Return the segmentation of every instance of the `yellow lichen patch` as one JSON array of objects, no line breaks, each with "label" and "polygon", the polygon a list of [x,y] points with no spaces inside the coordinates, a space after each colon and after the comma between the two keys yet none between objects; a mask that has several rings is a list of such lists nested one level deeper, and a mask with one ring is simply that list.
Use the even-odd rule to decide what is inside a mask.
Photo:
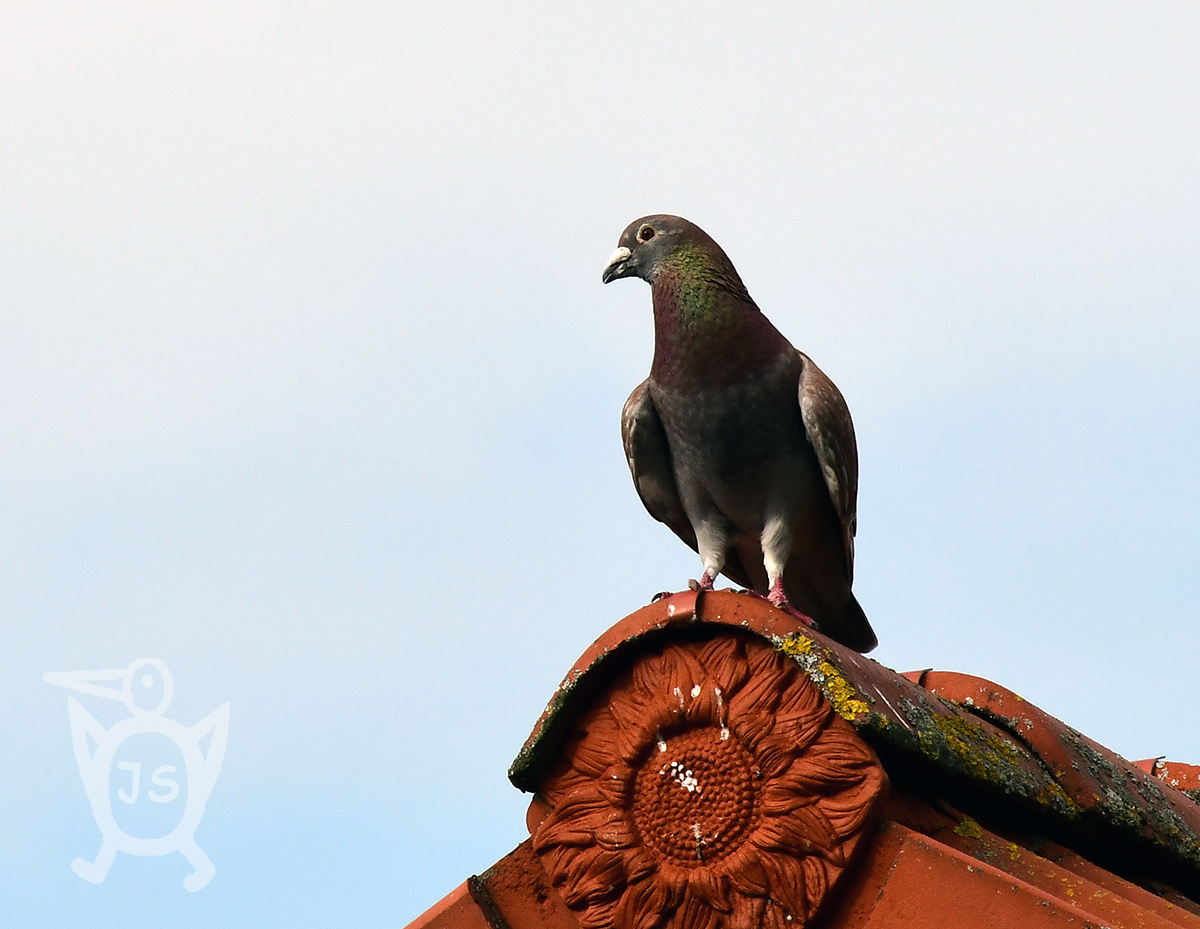
[{"label": "yellow lichen patch", "polygon": [[1032,777],[1024,768],[1028,756],[1008,738],[988,731],[981,724],[963,716],[931,713],[920,722],[919,743],[926,755],[932,758],[951,756],[956,760],[952,763],[973,779],[1030,797],[1040,805],[1057,810],[1073,818],[1079,814],[1079,808],[1055,782]]},{"label": "yellow lichen patch", "polygon": [[796,658],[800,656],[813,654],[814,642],[808,638],[794,633],[776,640],[775,645],[776,650],[790,657]]},{"label": "yellow lichen patch", "polygon": [[954,828],[953,832],[960,837],[976,839],[982,838],[983,834],[982,829],[978,823],[970,817],[966,817]]},{"label": "yellow lichen patch", "polygon": [[1079,816],[1083,811],[1082,807],[1066,793],[1058,783],[1051,780],[1035,798],[1036,801],[1045,806],[1056,807],[1070,817],[1074,818]]},{"label": "yellow lichen patch", "polygon": [[1020,856],[1020,847],[1014,842],[1010,842],[1008,846],[1009,858],[1015,861]]},{"label": "yellow lichen patch", "polygon": [[[993,736],[988,736],[980,725],[958,716],[951,715],[943,716],[933,714],[931,720],[942,737],[944,743],[975,777],[994,782],[996,773],[1006,767],[1005,762],[1015,761],[1017,756],[1016,748],[1006,741]],[[932,742],[932,733],[922,733],[922,742]]]},{"label": "yellow lichen patch", "polygon": [[836,666],[829,661],[827,656],[818,652],[815,641],[796,633],[775,640],[774,646],[776,650],[796,660],[812,680],[822,688],[837,714],[849,722],[853,722],[870,713],[870,708],[855,686],[847,680]]},{"label": "yellow lichen patch", "polygon": [[869,706],[865,701],[859,698],[857,689],[838,673],[832,664],[826,661],[821,663],[819,670],[825,675],[825,686],[835,710],[844,719],[851,721],[869,712]]}]

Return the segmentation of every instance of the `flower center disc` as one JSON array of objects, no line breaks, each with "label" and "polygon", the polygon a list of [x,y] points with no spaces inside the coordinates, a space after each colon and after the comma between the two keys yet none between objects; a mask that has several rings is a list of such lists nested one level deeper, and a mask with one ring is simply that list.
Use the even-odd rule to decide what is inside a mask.
[{"label": "flower center disc", "polygon": [[682,864],[700,865],[723,857],[737,848],[756,816],[753,758],[731,733],[711,726],[682,732],[667,739],[665,751],[654,745],[636,776],[632,819],[646,844],[663,858]]}]

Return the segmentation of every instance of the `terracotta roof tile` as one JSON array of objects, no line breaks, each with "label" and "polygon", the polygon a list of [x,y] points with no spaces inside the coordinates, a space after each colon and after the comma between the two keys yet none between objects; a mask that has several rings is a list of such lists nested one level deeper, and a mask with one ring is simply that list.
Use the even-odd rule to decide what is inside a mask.
[{"label": "terracotta roof tile", "polygon": [[[1200,929],[1200,807],[1200,767],[1155,759],[1130,763],[998,684],[964,674],[930,670],[898,674],[832,641],[757,598],[725,591],[669,595],[623,619],[596,640],[567,674],[509,771],[514,785],[534,793],[527,822],[534,839],[463,885],[413,925],[427,929],[585,929],[657,921],[673,929],[798,929],[815,918],[823,927],[962,926],[1101,926],[1155,929]],[[673,817],[692,824],[696,840],[669,831],[656,838],[644,830],[672,829]],[[828,743],[813,740],[839,716]],[[675,765],[654,774],[659,754]],[[881,801],[888,780],[895,789]]]}]

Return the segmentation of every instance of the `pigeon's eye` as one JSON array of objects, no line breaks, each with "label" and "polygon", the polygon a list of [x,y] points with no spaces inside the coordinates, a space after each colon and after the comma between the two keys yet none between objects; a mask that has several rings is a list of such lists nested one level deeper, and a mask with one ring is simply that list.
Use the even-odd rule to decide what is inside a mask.
[{"label": "pigeon's eye", "polygon": [[647,224],[644,224],[639,230],[637,236],[639,243],[645,243],[654,237],[655,233],[654,228]]}]

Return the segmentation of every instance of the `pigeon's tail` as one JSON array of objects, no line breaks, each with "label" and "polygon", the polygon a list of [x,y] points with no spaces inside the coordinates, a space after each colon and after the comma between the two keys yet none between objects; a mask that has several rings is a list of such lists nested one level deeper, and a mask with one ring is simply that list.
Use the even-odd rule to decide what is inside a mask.
[{"label": "pigeon's tail", "polygon": [[818,624],[818,630],[854,650],[864,654],[877,647],[878,641],[864,612],[855,597],[851,594],[843,617],[837,620],[830,619]]}]

